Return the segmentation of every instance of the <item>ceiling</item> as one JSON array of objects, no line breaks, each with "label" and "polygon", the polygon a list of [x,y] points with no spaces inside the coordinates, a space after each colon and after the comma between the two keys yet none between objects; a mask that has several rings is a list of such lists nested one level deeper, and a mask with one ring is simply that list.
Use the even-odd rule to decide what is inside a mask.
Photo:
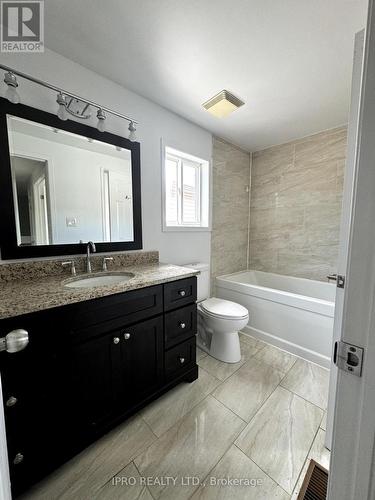
[{"label": "ceiling", "polygon": [[[250,151],[257,150],[346,123],[349,103],[354,35],[365,26],[367,0],[95,0],[47,0],[45,7],[45,38],[47,47],[167,108],[222,137]],[[201,104],[222,89],[227,89],[246,102],[244,106],[223,120],[213,117],[203,109]]]}]

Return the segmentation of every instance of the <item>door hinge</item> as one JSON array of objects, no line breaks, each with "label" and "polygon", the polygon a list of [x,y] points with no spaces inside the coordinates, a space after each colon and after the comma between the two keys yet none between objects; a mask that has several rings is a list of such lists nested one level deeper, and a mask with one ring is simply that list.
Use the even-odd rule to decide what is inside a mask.
[{"label": "door hinge", "polygon": [[337,367],[356,376],[361,377],[362,373],[363,364],[364,348],[363,348],[350,344],[340,341],[335,342],[333,360]]}]

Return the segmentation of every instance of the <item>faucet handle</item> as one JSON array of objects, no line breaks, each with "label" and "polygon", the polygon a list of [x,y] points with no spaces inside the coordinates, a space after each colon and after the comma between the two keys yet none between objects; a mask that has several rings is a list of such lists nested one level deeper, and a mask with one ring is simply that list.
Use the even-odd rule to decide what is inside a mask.
[{"label": "faucet handle", "polygon": [[74,277],[76,274],[75,261],[73,260],[70,261],[62,262],[61,266],[62,265],[64,267],[68,265],[70,265],[71,271],[71,273]]},{"label": "faucet handle", "polygon": [[333,273],[326,276],[326,277],[328,281],[328,282],[333,281],[337,282],[337,274],[335,273]]},{"label": "faucet handle", "polygon": [[107,262],[109,261],[113,261],[114,260],[113,257],[104,257],[103,260],[102,269],[103,271],[107,271],[108,270],[107,266]]}]

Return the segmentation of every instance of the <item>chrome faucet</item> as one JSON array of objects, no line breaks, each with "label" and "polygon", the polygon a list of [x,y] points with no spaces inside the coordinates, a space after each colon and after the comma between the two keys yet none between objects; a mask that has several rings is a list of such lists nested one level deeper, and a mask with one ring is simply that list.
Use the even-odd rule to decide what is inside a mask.
[{"label": "chrome faucet", "polygon": [[337,274],[335,273],[333,273],[326,276],[328,282],[333,281],[337,282]]},{"label": "chrome faucet", "polygon": [[90,255],[90,250],[93,254],[94,253],[96,252],[96,248],[95,244],[91,241],[90,240],[87,244],[87,253],[86,268],[86,272],[91,274],[92,270]]}]

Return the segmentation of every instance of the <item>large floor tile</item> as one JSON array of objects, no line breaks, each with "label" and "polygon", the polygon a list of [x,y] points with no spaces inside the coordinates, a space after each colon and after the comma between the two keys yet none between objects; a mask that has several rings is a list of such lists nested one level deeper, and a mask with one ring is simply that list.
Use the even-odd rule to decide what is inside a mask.
[{"label": "large floor tile", "polygon": [[275,347],[270,345],[266,345],[265,347],[258,352],[255,356],[258,360],[270,365],[279,370],[285,373],[293,366],[297,359],[295,356]]},{"label": "large floor tile", "polygon": [[146,407],[141,413],[142,418],[145,420],[152,430],[158,437],[171,427],[201,401],[222,382],[215,378],[203,369],[199,367],[199,375],[198,379],[191,383],[182,383]]},{"label": "large floor tile", "polygon": [[188,485],[182,485],[183,478],[194,476],[203,480],[229,447],[245,425],[243,421],[211,396],[209,396],[165,433],[145,451],[135,459],[135,463],[141,474],[145,476],[169,476],[178,478],[176,485],[154,485],[149,488],[153,497],[173,500],[186,499],[193,494],[197,486],[192,484]]},{"label": "large floor tile", "polygon": [[317,433],[314,441],[309,453],[308,458],[314,460],[324,467],[329,471],[330,461],[330,452],[325,446],[325,431],[319,429]]},{"label": "large floor tile", "polygon": [[92,500],[153,500],[151,495],[147,488],[143,483],[138,471],[133,462],[132,462],[121,471],[100,489],[92,498]]},{"label": "large floor tile", "polygon": [[260,340],[256,339],[256,338],[241,331],[240,333],[239,331],[240,340],[241,342],[245,342],[257,349],[258,351],[267,345],[267,344]]},{"label": "large floor tile", "polygon": [[329,371],[315,364],[299,359],[298,359],[281,384],[285,388],[291,391],[323,409],[326,410],[328,397],[329,375]]},{"label": "large floor tile", "polygon": [[198,347],[196,349],[196,360],[198,361],[203,358],[207,356],[207,353],[203,351],[203,350]]},{"label": "large floor tile", "polygon": [[255,354],[259,351],[260,348],[255,340],[254,343],[240,340],[241,348],[241,360],[237,363],[227,363],[220,361],[215,358],[211,356],[207,356],[198,360],[198,365],[202,367],[212,375],[222,381],[226,380],[228,378],[234,373]]},{"label": "large floor tile", "polygon": [[294,500],[297,498],[307,472],[310,461],[312,459],[314,460],[328,470],[329,470],[330,460],[330,453],[328,449],[324,447],[325,436],[325,432],[321,429],[319,429],[309,453],[306,461],[296,485],[292,495],[292,499]]},{"label": "large floor tile", "polygon": [[322,410],[285,389],[278,387],[237,439],[236,445],[285,490],[291,494],[299,476],[323,415]]},{"label": "large floor tile", "polygon": [[134,457],[140,453],[152,443],[156,438],[141,417],[136,416],[119,426],[89,447],[66,464],[61,467],[36,486],[25,495],[24,499],[47,500],[55,499],[64,500],[74,500],[82,498],[90,498],[120,470],[132,461]]},{"label": "large floor tile", "polygon": [[[290,496],[270,478],[251,460],[240,450],[236,446],[232,446],[222,458],[204,481],[204,486],[202,485],[193,496],[191,500],[288,500]],[[228,478],[246,480],[249,482],[238,485],[223,485],[219,482]]]},{"label": "large floor tile", "polygon": [[327,411],[325,411],[324,414],[322,421],[320,425],[321,429],[324,429],[322,430],[326,431],[327,425]]},{"label": "large floor tile", "polygon": [[285,375],[271,366],[261,362],[255,358],[251,358],[251,360],[244,364],[240,369],[213,392],[214,397],[231,409],[244,420],[249,421],[264,402],[276,388]]},{"label": "large floor tile", "polygon": [[255,354],[260,351],[265,347],[268,345],[268,344],[246,333],[240,332],[239,331],[240,341],[241,343],[245,342],[246,343],[253,347]]}]

